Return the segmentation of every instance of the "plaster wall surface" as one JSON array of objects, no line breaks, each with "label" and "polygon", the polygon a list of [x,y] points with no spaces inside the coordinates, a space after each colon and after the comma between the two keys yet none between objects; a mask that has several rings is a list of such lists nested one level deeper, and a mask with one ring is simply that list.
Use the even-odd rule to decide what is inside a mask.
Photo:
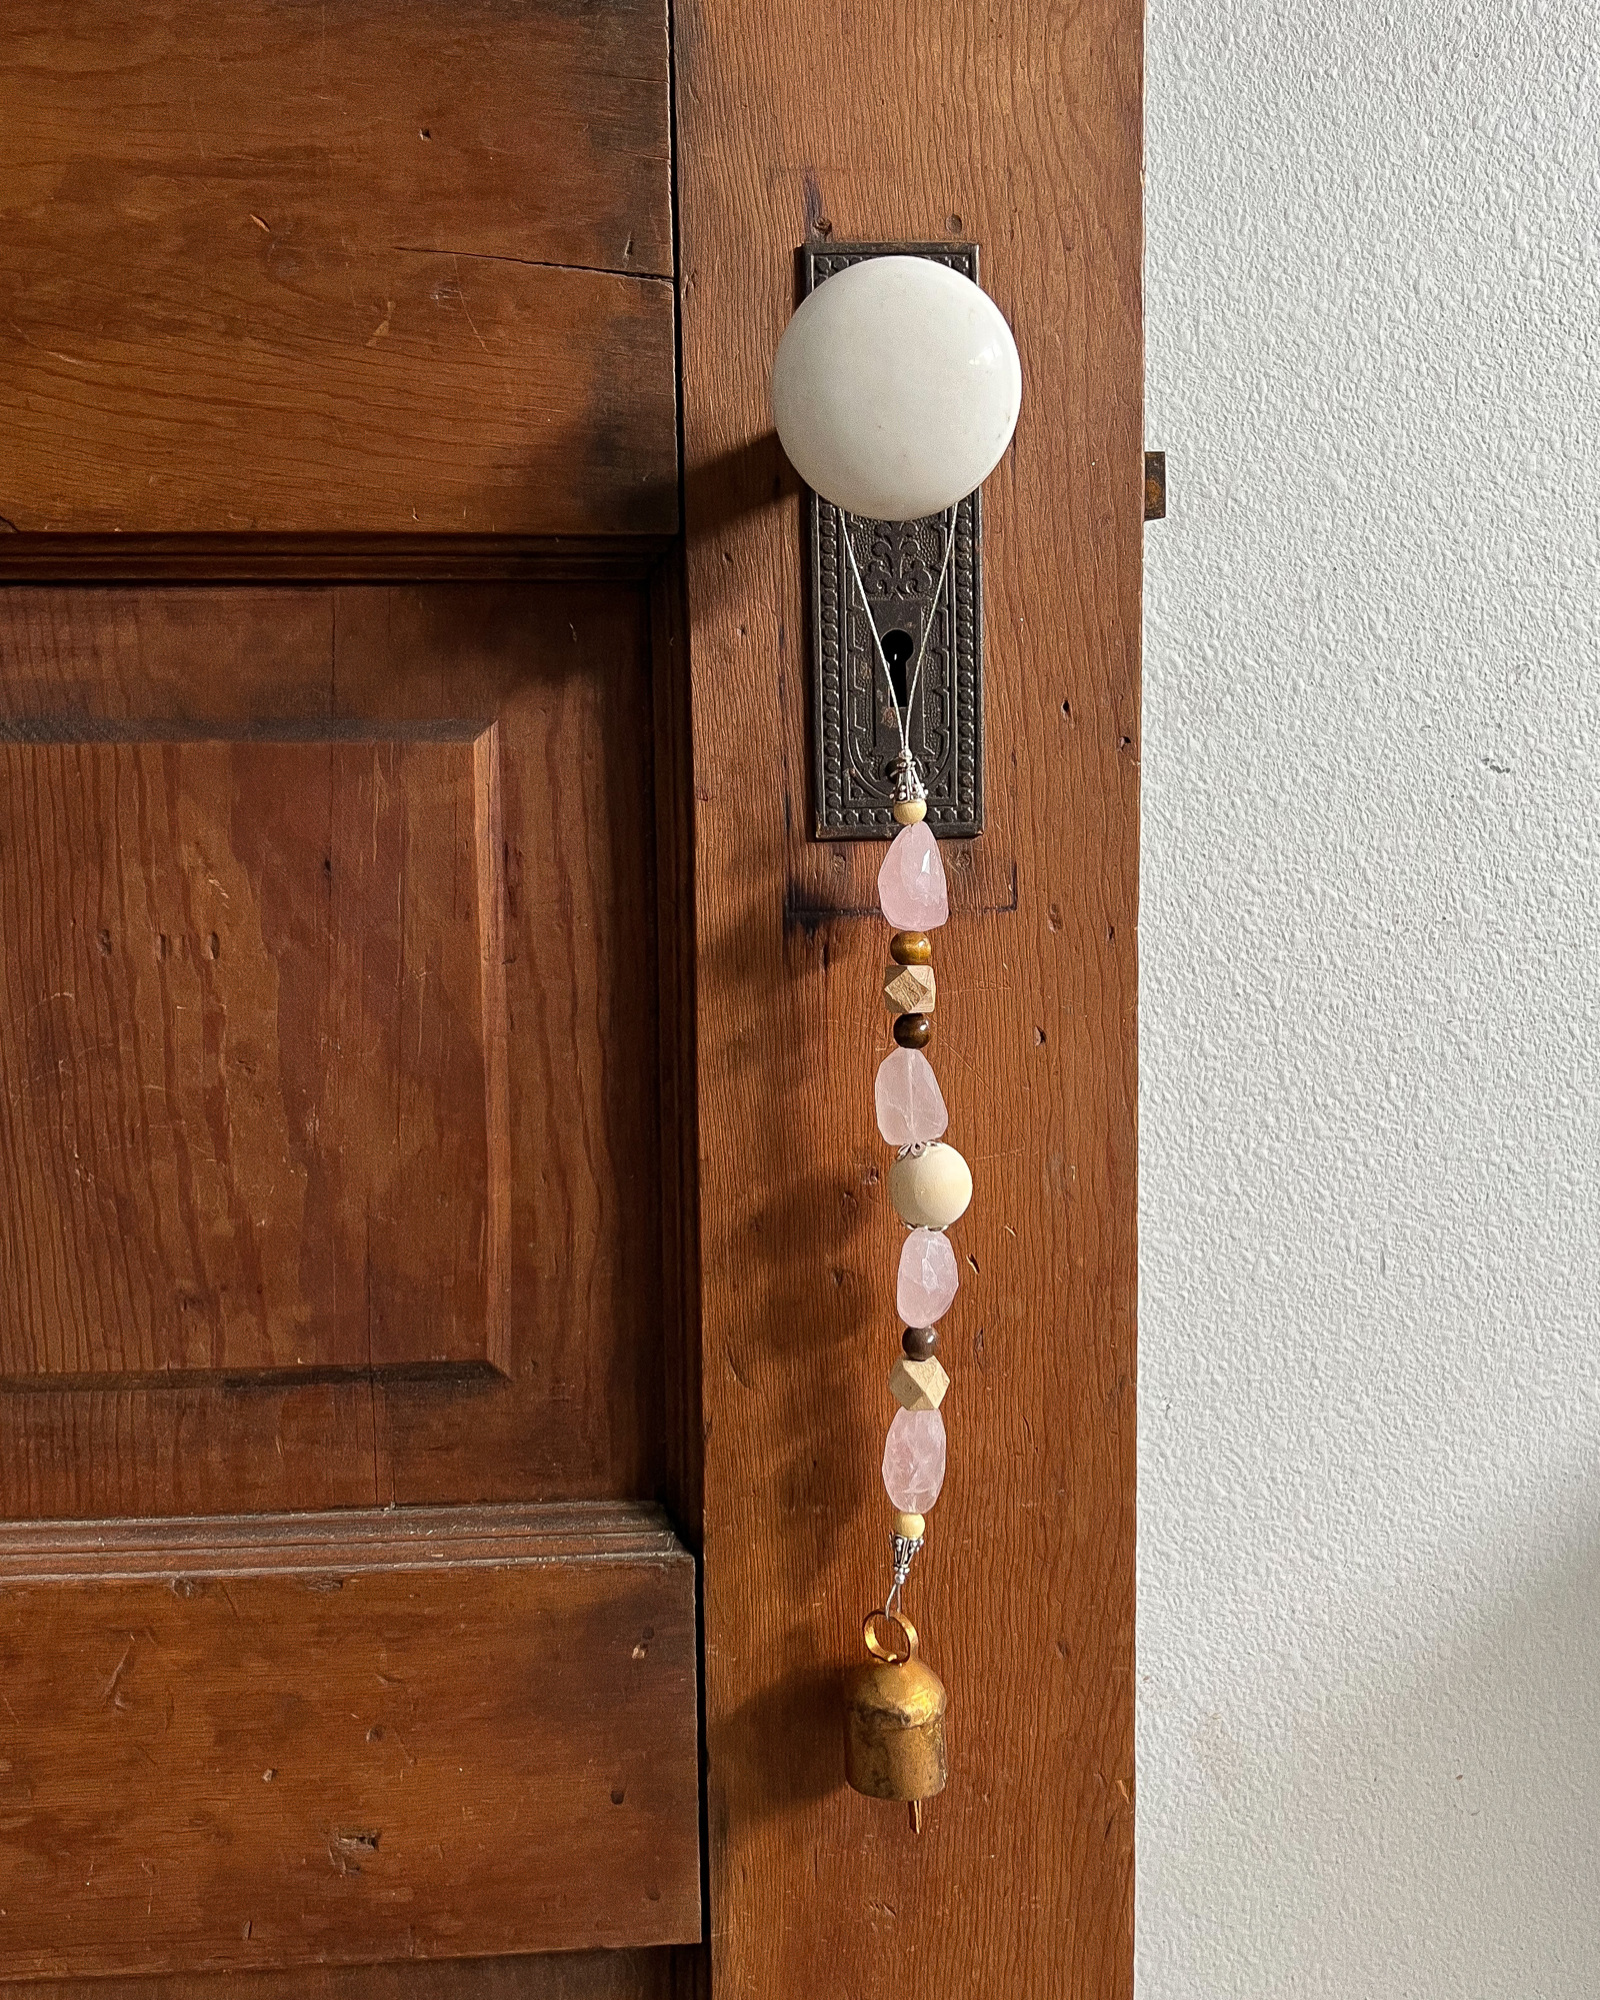
[{"label": "plaster wall surface", "polygon": [[1532,0],[1150,0],[1148,60],[1148,442],[1169,452],[1170,518],[1147,529],[1141,1034],[1141,1356],[1138,1994],[1141,2000],[1593,2000],[1600,1991],[1600,650],[1600,6]]}]

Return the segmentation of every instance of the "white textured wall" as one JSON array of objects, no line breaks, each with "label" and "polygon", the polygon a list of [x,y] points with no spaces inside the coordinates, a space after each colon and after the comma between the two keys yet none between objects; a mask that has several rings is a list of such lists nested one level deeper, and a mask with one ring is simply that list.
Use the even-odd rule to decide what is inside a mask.
[{"label": "white textured wall", "polygon": [[1600,458],[1600,0],[1150,0],[1148,84],[1148,441],[1169,451],[1170,519],[1147,530],[1142,969],[1139,2000],[1595,2000],[1600,1991]]}]

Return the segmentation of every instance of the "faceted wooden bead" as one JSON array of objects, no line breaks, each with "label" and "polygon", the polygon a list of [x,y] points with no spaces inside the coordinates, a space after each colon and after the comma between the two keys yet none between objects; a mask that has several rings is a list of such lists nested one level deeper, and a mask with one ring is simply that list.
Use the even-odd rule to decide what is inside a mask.
[{"label": "faceted wooden bead", "polygon": [[932,951],[931,941],[925,932],[899,931],[892,936],[890,943],[890,955],[897,965],[931,965]]},{"label": "faceted wooden bead", "polygon": [[926,1520],[924,1514],[900,1511],[895,1511],[892,1516],[893,1533],[909,1541],[920,1541],[924,1539],[926,1527]]},{"label": "faceted wooden bead", "polygon": [[897,1158],[889,1169],[888,1190],[896,1211],[909,1227],[926,1227],[942,1231],[958,1220],[970,1204],[973,1187],[971,1171],[962,1155],[953,1147],[940,1141],[920,1151]]},{"label": "faceted wooden bead", "polygon": [[903,1331],[902,1342],[903,1351],[907,1358],[916,1361],[928,1360],[936,1354],[939,1346],[939,1330],[933,1326],[908,1327]]},{"label": "faceted wooden bead", "polygon": [[884,974],[883,991],[886,1005],[894,1015],[928,1014],[934,1011],[936,1002],[935,975],[930,965],[899,965],[891,963]]},{"label": "faceted wooden bead", "polygon": [[931,1023],[927,1015],[920,1013],[907,1013],[896,1017],[893,1030],[895,1041],[901,1048],[923,1049],[931,1038]]},{"label": "faceted wooden bead", "polygon": [[903,1358],[895,1363],[891,1372],[890,1388],[896,1402],[905,1410],[939,1409],[950,1384],[950,1379],[936,1358],[914,1361]]}]

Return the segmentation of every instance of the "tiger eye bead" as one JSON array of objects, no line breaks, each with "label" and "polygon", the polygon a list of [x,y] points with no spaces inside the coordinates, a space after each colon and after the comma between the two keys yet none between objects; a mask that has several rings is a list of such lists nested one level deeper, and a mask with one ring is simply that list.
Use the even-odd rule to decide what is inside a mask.
[{"label": "tiger eye bead", "polygon": [[936,1355],[939,1345],[939,1330],[933,1326],[905,1328],[902,1338],[903,1352],[907,1358],[916,1361],[928,1360]]},{"label": "tiger eye bead", "polygon": [[901,1048],[923,1049],[930,1039],[932,1030],[930,1018],[924,1013],[911,1013],[898,1016],[894,1023],[894,1039]]},{"label": "tiger eye bead", "polygon": [[932,954],[931,942],[926,932],[898,931],[890,939],[890,955],[896,964],[924,966],[931,964]]}]

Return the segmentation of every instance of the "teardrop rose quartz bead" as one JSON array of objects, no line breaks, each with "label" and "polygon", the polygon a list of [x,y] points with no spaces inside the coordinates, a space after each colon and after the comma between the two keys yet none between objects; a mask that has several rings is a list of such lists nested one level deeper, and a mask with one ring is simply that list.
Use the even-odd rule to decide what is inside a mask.
[{"label": "teardrop rose quartz bead", "polygon": [[924,822],[905,826],[894,839],[881,866],[878,881],[881,908],[886,921],[899,931],[926,931],[942,926],[948,919],[948,900],[945,876],[935,836]]},{"label": "teardrop rose quartz bead", "polygon": [[941,1231],[925,1228],[912,1229],[904,1241],[899,1264],[897,1287],[897,1308],[904,1324],[915,1327],[932,1326],[947,1312],[958,1291],[959,1275],[955,1253],[947,1237]]},{"label": "teardrop rose quartz bead", "polygon": [[896,1048],[880,1064],[874,1084],[877,1124],[884,1141],[896,1147],[927,1144],[942,1137],[948,1125],[948,1112],[932,1066],[919,1050]]},{"label": "teardrop rose quartz bead", "polygon": [[937,1409],[910,1410],[900,1409],[890,1425],[883,1457],[883,1481],[893,1508],[906,1513],[926,1514],[937,1500],[946,1474],[947,1442],[943,1418]]}]

